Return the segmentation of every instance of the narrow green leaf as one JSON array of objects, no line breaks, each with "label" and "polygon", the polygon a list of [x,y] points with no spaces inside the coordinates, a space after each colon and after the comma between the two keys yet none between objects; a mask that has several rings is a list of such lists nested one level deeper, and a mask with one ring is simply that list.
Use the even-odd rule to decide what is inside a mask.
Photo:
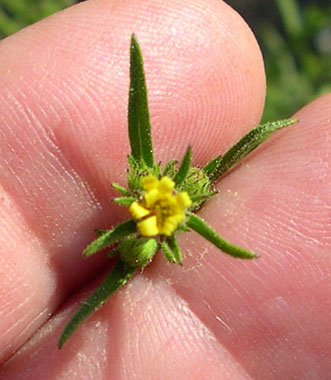
[{"label": "narrow green leaf", "polygon": [[190,145],[187,149],[180,166],[174,178],[174,182],[176,183],[176,188],[180,189],[183,183],[186,178],[190,168],[192,159],[192,149]]},{"label": "narrow green leaf", "polygon": [[74,315],[64,329],[58,342],[58,346],[60,349],[63,345],[76,330],[83,321],[92,313],[96,310],[114,293],[127,282],[129,278],[133,276],[137,269],[136,267],[132,267],[125,263],[124,264],[120,259],[115,266],[102,282],[86,300]]},{"label": "narrow green leaf", "polygon": [[136,202],[136,198],[132,197],[116,197],[118,198],[114,198],[113,201],[115,203],[122,206],[130,206],[135,200]]},{"label": "narrow green leaf", "polygon": [[162,176],[165,176],[174,177],[176,171],[175,166],[177,162],[178,161],[174,159],[170,161],[164,166],[162,173]]},{"label": "narrow green leaf", "polygon": [[191,214],[188,219],[186,223],[188,227],[195,231],[217,247],[224,252],[234,257],[245,259],[250,259],[258,257],[252,252],[242,248],[234,245],[228,242],[219,236],[216,231],[211,228],[206,222],[195,214]]},{"label": "narrow green leaf", "polygon": [[134,33],[131,38],[130,55],[130,85],[129,96],[128,119],[128,129],[132,155],[138,162],[143,161],[148,167],[152,168],[154,163],[150,121],[147,94],[143,64],[143,60],[140,48]]},{"label": "narrow green leaf", "polygon": [[116,183],[112,183],[112,187],[119,192],[124,196],[130,196],[130,192],[127,189]]},{"label": "narrow green leaf", "polygon": [[222,156],[217,156],[217,157],[210,161],[208,163],[203,169],[205,173],[209,176],[213,173],[220,163],[222,159]]},{"label": "narrow green leaf", "polygon": [[161,162],[158,163],[154,165],[152,170],[149,170],[149,173],[153,175],[158,178],[160,177],[161,173]]},{"label": "narrow green leaf", "polygon": [[174,254],[170,248],[167,242],[165,241],[161,241],[160,244],[161,248],[163,251],[167,260],[172,263],[174,263],[176,262],[176,258],[175,258]]},{"label": "narrow green leaf", "polygon": [[167,242],[175,258],[175,262],[178,263],[182,264],[182,254],[179,247],[177,240],[174,236],[167,238]]},{"label": "narrow green leaf", "polygon": [[89,244],[82,254],[87,257],[107,247],[121,238],[129,235],[137,231],[136,224],[134,220],[129,220],[119,224],[112,229],[108,231],[100,236],[90,244]]},{"label": "narrow green leaf", "polygon": [[[215,159],[211,161],[205,166],[204,170],[208,172],[209,178],[214,182],[223,175],[229,171],[247,156],[251,152],[269,137],[277,130],[288,126],[298,121],[294,119],[286,119],[280,121],[265,123],[267,124],[260,125],[253,129],[249,132],[226,152],[224,156],[220,158],[219,162]],[[217,165],[214,164],[216,160]]]}]

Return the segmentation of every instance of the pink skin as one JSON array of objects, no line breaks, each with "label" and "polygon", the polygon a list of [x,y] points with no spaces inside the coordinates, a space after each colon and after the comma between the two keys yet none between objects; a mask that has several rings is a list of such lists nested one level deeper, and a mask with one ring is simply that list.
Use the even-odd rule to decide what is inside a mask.
[{"label": "pink skin", "polygon": [[184,254],[184,266],[169,265],[161,255],[85,323],[60,351],[56,348],[62,327],[91,289],[97,284],[108,265],[102,256],[83,260],[80,252],[94,236],[93,229],[107,227],[127,217],[127,212],[108,201],[115,194],[109,185],[113,180],[125,185],[126,154],[129,150],[126,127],[129,39],[132,32],[136,33],[143,50],[148,86],[156,158],[163,161],[182,156],[188,144],[192,143],[195,163],[200,165],[225,150],[260,120],[264,102],[265,80],[262,59],[257,43],[244,21],[224,3],[217,0],[132,0],[112,1],[100,0],[79,4],[0,42],[0,112],[1,118],[0,175],[0,358],[4,364],[0,372],[0,379],[12,380],[67,379],[125,379],[306,380],[327,379],[331,372],[330,276],[331,268],[331,215],[330,94],[318,99],[297,113],[300,123],[276,134],[218,185],[220,191],[200,213],[223,237],[260,254],[259,260],[246,262],[227,257],[193,233],[182,235],[181,244]]}]

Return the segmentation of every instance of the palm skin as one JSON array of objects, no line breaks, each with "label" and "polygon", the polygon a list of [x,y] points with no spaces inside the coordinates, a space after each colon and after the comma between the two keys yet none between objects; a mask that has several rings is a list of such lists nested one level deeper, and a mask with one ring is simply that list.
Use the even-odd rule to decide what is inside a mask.
[{"label": "palm skin", "polygon": [[218,184],[219,193],[199,212],[222,236],[259,254],[259,260],[248,262],[226,257],[192,232],[181,237],[184,256],[184,267],[168,264],[161,255],[85,323],[59,352],[57,342],[62,328],[79,304],[99,281],[110,264],[102,256],[83,260],[80,253],[94,237],[94,228],[106,228],[129,215],[108,200],[115,194],[108,184],[114,182],[125,184],[126,154],[129,150],[126,127],[129,41],[132,31],[138,36],[144,56],[156,158],[163,161],[182,156],[188,144],[192,144],[195,164],[203,164],[216,155],[222,153],[260,120],[264,102],[265,80],[262,59],[255,39],[243,20],[225,4],[217,0],[171,1],[152,0],[120,1],[99,0],[83,3],[31,27],[0,43],[1,84],[0,89],[1,140],[0,265],[0,357],[4,364],[0,371],[0,379],[216,379],[293,380],[327,379],[331,371],[330,280],[331,265],[330,126],[330,94],[318,99],[297,113],[298,124],[276,134]]}]

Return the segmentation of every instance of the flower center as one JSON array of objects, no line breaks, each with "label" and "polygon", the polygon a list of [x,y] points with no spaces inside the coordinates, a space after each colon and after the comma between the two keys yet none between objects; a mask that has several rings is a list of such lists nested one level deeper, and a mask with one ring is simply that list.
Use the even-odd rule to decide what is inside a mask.
[{"label": "flower center", "polygon": [[186,214],[185,215],[186,208],[190,206],[192,202],[187,192],[182,192],[176,193],[173,191],[175,184],[169,177],[165,176],[159,180],[151,174],[142,179],[142,185],[145,191],[142,201],[132,203],[129,209],[134,219],[136,219],[139,232],[144,236],[164,235],[169,236],[178,228],[179,224],[185,220]]}]

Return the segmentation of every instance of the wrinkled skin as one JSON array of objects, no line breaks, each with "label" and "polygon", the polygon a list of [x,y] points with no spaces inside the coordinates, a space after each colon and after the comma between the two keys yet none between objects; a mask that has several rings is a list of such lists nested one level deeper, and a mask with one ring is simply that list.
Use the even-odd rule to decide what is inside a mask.
[{"label": "wrinkled skin", "polygon": [[94,237],[94,228],[107,228],[128,216],[127,211],[108,201],[116,194],[108,185],[114,181],[125,185],[126,155],[129,151],[126,125],[130,34],[135,31],[143,51],[149,95],[153,138],[157,161],[181,158],[189,143],[193,146],[194,164],[203,164],[216,155],[222,153],[259,121],[263,109],[266,83],[262,59],[256,40],[241,17],[220,0],[100,0],[81,3],[0,42],[0,113],[1,117],[0,164],[0,356],[2,364],[0,379],[11,380],[121,379],[322,380],[330,378],[331,368],[330,280],[331,258],[331,155],[330,94],[316,100],[296,113],[301,123],[277,133],[218,184],[219,193],[199,212],[223,237],[260,255],[256,261],[239,261],[222,254],[192,232],[182,235],[180,241],[184,256],[184,267],[169,264],[161,254],[102,308],[86,321],[61,350],[56,349],[60,332],[74,311],[113,263],[102,255],[83,260],[80,253]]}]

